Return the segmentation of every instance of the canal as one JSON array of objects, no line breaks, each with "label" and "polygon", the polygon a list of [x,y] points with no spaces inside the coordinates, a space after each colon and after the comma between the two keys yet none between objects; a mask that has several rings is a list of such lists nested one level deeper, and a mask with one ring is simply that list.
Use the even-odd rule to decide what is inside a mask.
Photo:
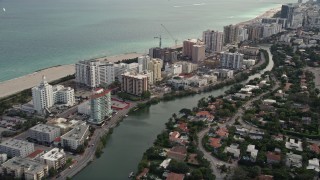
[{"label": "canal", "polygon": [[[221,89],[206,93],[199,94],[192,96],[165,102],[160,102],[160,103],[131,114],[120,124],[120,126],[115,128],[107,144],[103,154],[100,158],[95,160],[78,174],[73,179],[80,180],[123,180],[128,179],[128,175],[131,171],[136,172],[138,163],[140,161],[145,150],[151,147],[158,134],[165,128],[165,124],[173,113],[178,113],[181,108],[192,108],[196,106],[199,99],[210,95],[215,96],[223,95],[225,91],[229,89],[232,86],[227,86]],[[249,78],[246,82],[257,77],[259,77],[266,71],[270,71],[273,66],[272,58],[270,59],[268,66],[259,73],[249,77]],[[269,46],[261,46],[261,48],[267,49],[270,57],[272,57],[268,47]]]}]

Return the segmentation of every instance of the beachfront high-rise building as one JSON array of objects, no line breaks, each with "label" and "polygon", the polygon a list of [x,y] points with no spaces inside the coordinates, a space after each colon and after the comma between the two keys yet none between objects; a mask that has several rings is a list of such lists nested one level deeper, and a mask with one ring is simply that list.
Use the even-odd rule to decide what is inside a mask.
[{"label": "beachfront high-rise building", "polygon": [[165,62],[169,62],[176,61],[177,59],[178,53],[176,49],[170,48],[161,48],[157,47],[155,48],[150,48],[149,51],[149,56],[152,58],[157,58],[161,59]]},{"label": "beachfront high-rise building", "polygon": [[149,56],[145,55],[138,58],[138,64],[141,65],[142,65],[142,71],[147,70],[148,70],[150,60],[151,60]]},{"label": "beachfront high-rise building", "polygon": [[90,104],[91,110],[90,117],[88,121],[89,123],[96,124],[102,124],[106,118],[111,117],[112,113],[112,107],[111,109],[112,104],[111,97],[111,91],[109,90],[105,90],[102,88],[98,88],[100,89],[96,89],[93,93],[94,93],[90,98]]},{"label": "beachfront high-rise building", "polygon": [[249,25],[246,27],[248,31],[248,40],[254,41],[258,40],[263,37],[263,25],[259,23],[257,24],[253,24]]},{"label": "beachfront high-rise building", "polygon": [[153,81],[155,82],[160,81],[162,80],[161,71],[161,70],[163,66],[163,60],[159,59],[153,59],[149,61],[148,66],[148,70],[152,71],[153,73],[153,79],[154,77]]},{"label": "beachfront high-rise building", "polygon": [[199,63],[199,62],[204,60],[205,58],[205,45],[193,45],[192,50],[192,62],[195,63]]},{"label": "beachfront high-rise building", "polygon": [[80,61],[75,65],[76,69],[76,73],[75,74],[77,83],[83,84],[92,88],[94,88],[100,86],[100,85],[107,86],[114,82],[115,80],[115,72],[114,65],[113,63],[97,60],[86,60],[84,61]]},{"label": "beachfront high-rise building", "polygon": [[115,81],[114,64],[109,62],[101,62],[99,66],[99,82],[101,86],[106,87],[111,84]]},{"label": "beachfront high-rise building", "polygon": [[287,19],[287,23],[288,27],[290,27],[292,22],[294,13],[295,5],[293,4],[285,4],[287,5],[282,5],[280,17],[283,18]]},{"label": "beachfront high-rise building", "polygon": [[69,87],[65,87],[61,85],[55,85],[57,86],[53,86],[53,92],[54,104],[64,104],[66,106],[73,106],[75,104],[75,100],[74,89]]},{"label": "beachfront high-rise building", "polygon": [[39,86],[33,87],[32,90],[32,97],[34,109],[38,114],[44,114],[46,110],[54,105],[53,88],[46,80],[46,78],[44,75],[43,78]]},{"label": "beachfront high-rise building", "polygon": [[210,30],[208,30],[203,32],[203,42],[205,43],[206,51],[215,53],[216,52],[221,52],[222,50],[223,45],[224,41],[224,34],[221,32]]},{"label": "beachfront high-rise building", "polygon": [[99,81],[99,68],[100,62],[96,60],[88,60],[84,61],[79,61],[75,66],[76,70],[75,77],[76,82],[94,88],[92,87],[96,87],[100,84]]},{"label": "beachfront high-rise building", "polygon": [[73,106],[75,103],[74,93],[74,89],[73,89],[69,87],[65,87],[61,85],[51,86],[51,85],[47,83],[45,76],[43,76],[43,80],[41,81],[40,85],[32,88],[32,97],[34,109],[38,114],[46,114],[46,112],[50,112],[49,109],[50,108],[55,104],[62,104],[66,106]]},{"label": "beachfront high-rise building", "polygon": [[237,52],[235,53],[225,52],[221,52],[220,66],[223,68],[232,69],[241,69],[243,66],[243,57],[244,55]]},{"label": "beachfront high-rise building", "polygon": [[123,92],[124,92],[138,96],[140,96],[149,89],[149,84],[148,77],[147,75],[137,74],[132,74],[128,72],[122,75],[121,90]]},{"label": "beachfront high-rise building", "polygon": [[232,44],[239,42],[239,26],[235,25],[227,25],[229,26],[224,26],[224,43],[227,44],[229,43]]},{"label": "beachfront high-rise building", "polygon": [[189,39],[183,42],[183,56],[188,57],[191,59],[192,58],[192,54],[193,46],[197,44],[198,40],[196,39]]}]

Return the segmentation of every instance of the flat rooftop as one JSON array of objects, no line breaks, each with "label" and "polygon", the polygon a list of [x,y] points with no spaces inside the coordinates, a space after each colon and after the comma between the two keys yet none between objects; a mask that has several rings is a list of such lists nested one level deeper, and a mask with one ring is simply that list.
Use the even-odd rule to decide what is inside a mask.
[{"label": "flat rooftop", "polygon": [[60,137],[63,139],[74,140],[78,140],[82,138],[88,129],[89,127],[89,125],[84,124],[80,124],[82,125],[79,125],[74,128],[62,136]]},{"label": "flat rooftop", "polygon": [[48,132],[55,131],[59,131],[61,130],[57,127],[52,126],[44,124],[39,124],[35,126],[34,125],[31,129],[30,127],[30,130],[34,130],[35,131],[47,133]]},{"label": "flat rooftop", "polygon": [[34,144],[29,142],[16,139],[9,139],[9,140],[2,142],[0,145],[3,146],[15,149],[21,149],[25,147],[25,146],[29,146],[30,145],[34,146]]},{"label": "flat rooftop", "polygon": [[15,157],[11,159],[2,164],[2,167],[13,169],[17,169],[24,168],[25,172],[32,173],[30,174],[35,174],[40,171],[45,170],[43,169],[47,166],[38,162],[28,159],[26,159],[18,157]]},{"label": "flat rooftop", "polygon": [[54,161],[59,159],[65,156],[65,154],[63,150],[64,149],[54,148],[52,149],[46,153],[42,155],[41,154],[41,158],[48,160]]}]

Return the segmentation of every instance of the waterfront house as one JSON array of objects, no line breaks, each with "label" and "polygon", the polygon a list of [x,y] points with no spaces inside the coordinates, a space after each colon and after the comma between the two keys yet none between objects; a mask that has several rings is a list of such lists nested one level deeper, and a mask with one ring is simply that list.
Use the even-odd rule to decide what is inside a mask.
[{"label": "waterfront house", "polygon": [[168,158],[169,158],[179,161],[184,161],[186,159],[187,155],[187,148],[184,146],[175,146],[171,148],[167,153]]},{"label": "waterfront house", "polygon": [[172,173],[169,173],[166,179],[167,180],[183,180],[185,176],[184,174],[179,174],[171,172]]}]

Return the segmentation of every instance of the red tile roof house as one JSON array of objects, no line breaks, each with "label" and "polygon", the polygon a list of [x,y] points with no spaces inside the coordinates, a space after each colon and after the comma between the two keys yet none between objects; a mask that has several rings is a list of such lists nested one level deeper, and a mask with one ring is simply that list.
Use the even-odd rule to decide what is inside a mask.
[{"label": "red tile roof house", "polygon": [[267,156],[266,154],[267,158],[267,163],[271,164],[280,163],[281,159],[281,157],[280,153],[272,152],[267,152]]},{"label": "red tile roof house", "polygon": [[228,129],[226,128],[220,128],[215,132],[219,137],[223,138],[227,138],[229,134],[228,131]]},{"label": "red tile roof house", "polygon": [[178,124],[178,128],[182,131],[188,133],[186,132],[190,132],[189,131],[187,124],[188,123],[181,122]]},{"label": "red tile roof house", "polygon": [[170,158],[174,159],[178,161],[184,161],[186,159],[187,155],[187,148],[184,146],[175,146],[171,148],[167,153],[168,158]]},{"label": "red tile roof house", "polygon": [[144,168],[142,172],[136,177],[136,180],[145,179],[147,176],[147,172],[148,174],[149,170],[148,168]]},{"label": "red tile roof house", "polygon": [[186,145],[188,142],[184,140],[179,138],[180,137],[180,133],[177,131],[173,131],[175,132],[170,132],[169,137],[169,141],[173,144],[177,144],[175,143],[182,145]]},{"label": "red tile roof house", "polygon": [[169,173],[166,179],[167,180],[183,180],[185,175],[183,174],[179,174],[171,172],[172,173]]},{"label": "red tile roof house", "polygon": [[309,147],[311,151],[316,152],[314,153],[319,154],[320,153],[320,149],[318,145],[316,144],[311,144]]},{"label": "red tile roof house", "polygon": [[221,142],[220,144],[221,140],[220,138],[211,138],[210,137],[209,142],[210,147],[212,147],[216,153],[217,149],[221,147]]},{"label": "red tile roof house", "polygon": [[210,112],[206,111],[201,111],[197,113],[196,116],[196,117],[201,118],[207,118],[207,121],[211,121],[215,118],[214,117]]}]

